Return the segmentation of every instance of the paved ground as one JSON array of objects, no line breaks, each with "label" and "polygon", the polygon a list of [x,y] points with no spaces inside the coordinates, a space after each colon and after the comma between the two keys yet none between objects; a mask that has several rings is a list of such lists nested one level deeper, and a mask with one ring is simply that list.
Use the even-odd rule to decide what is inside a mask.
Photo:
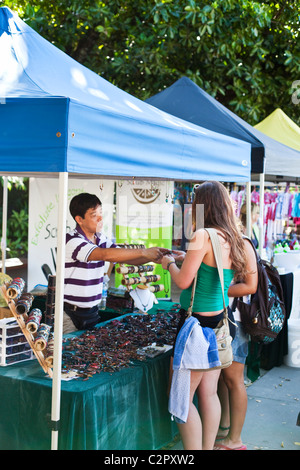
[{"label": "paved ground", "polygon": [[248,409],[245,424],[243,431],[243,440],[249,450],[300,450],[300,426],[296,426],[298,414],[300,413],[300,369],[282,365],[281,367],[276,367],[267,372],[247,389],[248,397]]},{"label": "paved ground", "polygon": [[[248,406],[246,418],[242,434],[243,442],[247,447],[248,450],[300,450],[300,426],[297,426],[297,418],[300,411],[300,369],[284,366],[274,368],[269,371],[263,371],[263,375],[256,381],[247,387],[248,401]],[[183,449],[181,439],[176,439],[173,446],[168,447],[173,450],[178,449]]]}]

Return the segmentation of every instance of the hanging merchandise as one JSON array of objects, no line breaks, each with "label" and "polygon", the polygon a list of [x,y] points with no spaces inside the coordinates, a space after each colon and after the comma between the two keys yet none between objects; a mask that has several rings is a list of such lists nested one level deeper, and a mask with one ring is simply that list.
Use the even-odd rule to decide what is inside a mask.
[{"label": "hanging merchandise", "polygon": [[[276,243],[281,240],[292,238],[289,242],[290,249],[293,249],[293,245],[297,236],[295,233],[298,224],[300,224],[300,195],[298,191],[298,186],[289,182],[285,184],[271,184],[265,187],[263,197],[263,221],[262,232],[263,246],[267,251],[269,259],[273,258],[268,254],[273,253]],[[241,205],[245,203],[245,199],[246,195],[244,186],[237,187],[236,183],[230,193],[231,198],[236,208],[236,215],[240,216]],[[259,207],[260,194],[256,186],[252,186],[251,199],[251,203],[256,203]],[[279,248],[277,245],[277,252]]]}]

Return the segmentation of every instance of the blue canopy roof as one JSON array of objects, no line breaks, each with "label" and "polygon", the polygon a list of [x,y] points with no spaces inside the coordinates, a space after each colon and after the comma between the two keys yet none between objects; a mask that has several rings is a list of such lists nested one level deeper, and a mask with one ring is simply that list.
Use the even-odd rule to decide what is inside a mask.
[{"label": "blue canopy roof", "polygon": [[268,175],[300,176],[300,152],[278,142],[259,131],[240,118],[203,90],[187,77],[183,77],[178,80],[168,88],[148,99],[147,102],[166,112],[190,122],[225,135],[241,139],[251,144],[251,171],[254,173],[264,173]]},{"label": "blue canopy roof", "polygon": [[211,131],[170,115],[124,92],[74,60],[40,36],[7,7],[1,7],[0,12],[0,172],[63,172],[125,177],[161,178],[179,180],[193,180],[248,181],[250,177],[250,145],[240,140]]}]

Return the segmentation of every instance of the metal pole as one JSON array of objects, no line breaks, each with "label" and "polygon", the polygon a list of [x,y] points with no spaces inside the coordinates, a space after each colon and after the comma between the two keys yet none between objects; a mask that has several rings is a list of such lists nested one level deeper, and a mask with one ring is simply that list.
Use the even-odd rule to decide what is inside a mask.
[{"label": "metal pole", "polygon": [[58,222],[57,245],[56,287],[55,306],[54,333],[54,353],[53,368],[52,391],[52,398],[51,421],[52,429],[51,450],[58,450],[58,437],[60,417],[61,385],[61,373],[62,351],[63,323],[63,309],[64,287],[65,244],[66,234],[67,206],[68,178],[68,172],[59,173],[59,205]]},{"label": "metal pole", "polygon": [[246,234],[248,238],[251,238],[252,230],[251,211],[251,182],[247,182],[246,185]]},{"label": "metal pole", "polygon": [[6,258],[7,236],[7,214],[8,198],[7,177],[2,177],[3,181],[3,204],[2,225],[2,235],[1,240],[2,262],[2,273],[6,273]]},{"label": "metal pole", "polygon": [[260,188],[259,209],[259,244],[258,251],[260,256],[262,256],[264,241],[264,187],[265,177],[264,173],[260,173]]}]

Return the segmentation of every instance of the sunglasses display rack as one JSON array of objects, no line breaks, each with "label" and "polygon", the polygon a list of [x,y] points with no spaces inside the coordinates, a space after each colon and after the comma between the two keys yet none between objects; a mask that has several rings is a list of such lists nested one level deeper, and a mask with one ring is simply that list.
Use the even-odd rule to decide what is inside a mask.
[{"label": "sunglasses display rack", "polygon": [[0,320],[0,366],[6,366],[18,363],[29,360],[34,359],[34,354],[22,332],[17,322],[13,316],[9,318],[5,318]]},{"label": "sunglasses display rack", "polygon": [[[28,319],[31,319],[31,326],[33,326],[35,320],[38,324],[38,315],[34,315],[38,312],[29,312],[20,313],[17,311],[18,301],[22,295],[25,283],[21,278],[15,278],[11,283],[1,286],[1,292],[13,316],[16,323],[14,327],[20,331],[25,338],[33,354],[46,374],[48,374],[52,379],[53,373],[52,368],[48,365],[49,363],[46,359],[46,349],[41,351],[41,344],[47,344],[47,340],[45,336],[45,329],[43,324],[36,328],[27,328]],[[8,337],[6,333],[6,342],[5,346],[7,347],[7,341]],[[4,344],[2,344],[2,352],[4,349]],[[30,308],[30,304],[26,306]],[[30,349],[26,352],[30,353]]]}]

